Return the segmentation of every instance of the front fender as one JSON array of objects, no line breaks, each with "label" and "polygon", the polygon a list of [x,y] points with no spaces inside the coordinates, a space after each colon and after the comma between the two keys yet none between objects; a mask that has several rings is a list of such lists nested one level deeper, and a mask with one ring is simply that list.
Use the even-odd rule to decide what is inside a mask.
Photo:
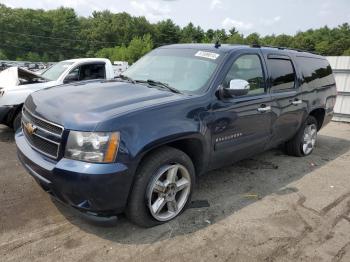
[{"label": "front fender", "polygon": [[202,97],[197,98],[192,98],[181,101],[175,101],[169,104],[160,105],[140,110],[113,118],[102,122],[96,129],[96,131],[119,131],[121,138],[118,155],[118,160],[136,169],[140,161],[144,155],[158,147],[186,139],[194,139],[200,143],[202,149],[200,153],[204,158],[208,158],[211,144],[210,119],[211,115],[208,109],[208,100]]},{"label": "front fender", "polygon": [[195,139],[201,142],[204,150],[206,142],[204,137],[202,134],[193,132],[188,132],[186,133],[178,133],[170,134],[166,136],[160,138],[147,144],[137,152],[137,155],[143,154],[153,150],[159,147],[179,141],[189,139]]},{"label": "front fender", "polygon": [[137,132],[136,130],[133,132],[121,130],[122,148],[127,148],[128,154],[130,158],[139,161],[145,155],[151,151],[162,146],[171,144],[178,141],[189,140],[196,140],[201,144],[203,157],[207,156],[210,151],[210,133],[201,131],[201,123],[187,122],[187,123],[179,121],[179,123],[170,124],[171,120],[168,120],[163,127],[152,125],[151,124],[146,127],[142,128],[142,132]]}]

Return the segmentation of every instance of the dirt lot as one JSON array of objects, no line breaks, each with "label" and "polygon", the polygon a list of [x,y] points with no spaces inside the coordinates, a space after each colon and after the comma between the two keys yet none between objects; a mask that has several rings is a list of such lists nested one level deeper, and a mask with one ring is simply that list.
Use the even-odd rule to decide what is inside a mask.
[{"label": "dirt lot", "polygon": [[18,163],[11,131],[4,127],[0,128],[0,261],[7,261],[137,261],[342,261],[350,261],[350,124],[332,123],[319,134],[318,149],[308,158],[296,158],[285,156],[280,150],[273,150],[248,160],[240,162],[233,166],[212,172],[201,178],[198,183],[192,207],[176,220],[170,223],[150,229],[138,228],[122,217],[112,226],[104,226],[93,224],[81,218],[79,214],[53,201],[37,185]]}]

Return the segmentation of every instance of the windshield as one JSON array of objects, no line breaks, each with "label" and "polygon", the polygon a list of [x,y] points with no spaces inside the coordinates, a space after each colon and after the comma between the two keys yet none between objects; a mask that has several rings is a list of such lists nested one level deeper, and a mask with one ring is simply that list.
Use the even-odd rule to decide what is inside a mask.
[{"label": "windshield", "polygon": [[50,80],[57,80],[66,69],[74,63],[72,62],[59,62],[46,70],[46,71],[42,73],[42,76]]},{"label": "windshield", "polygon": [[220,55],[212,52],[200,51],[192,49],[180,49],[160,48],[162,49],[157,49],[140,59],[126,71],[122,74],[136,81],[144,81],[151,80],[164,83],[182,92],[188,92],[195,93],[202,92],[207,89],[207,85],[218,65],[220,59]]}]

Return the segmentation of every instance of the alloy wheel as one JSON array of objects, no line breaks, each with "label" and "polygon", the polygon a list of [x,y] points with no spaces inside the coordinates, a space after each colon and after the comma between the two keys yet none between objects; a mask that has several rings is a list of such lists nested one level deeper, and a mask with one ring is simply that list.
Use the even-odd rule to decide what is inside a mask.
[{"label": "alloy wheel", "polygon": [[315,144],[316,144],[317,134],[317,128],[315,124],[310,124],[312,125],[307,125],[304,131],[303,139],[302,144],[303,153],[306,155],[310,154],[314,148]]},{"label": "alloy wheel", "polygon": [[151,214],[156,220],[161,221],[169,221],[180,213],[185,206],[190,195],[191,187],[191,178],[189,173],[187,169],[183,166],[179,164],[172,164],[160,168],[154,177],[153,181],[149,185],[147,193],[147,203]]}]

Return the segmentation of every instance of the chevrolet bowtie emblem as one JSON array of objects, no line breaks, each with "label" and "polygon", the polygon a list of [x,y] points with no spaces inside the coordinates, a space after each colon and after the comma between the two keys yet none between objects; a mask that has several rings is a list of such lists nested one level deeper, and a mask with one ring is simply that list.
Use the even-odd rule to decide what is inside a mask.
[{"label": "chevrolet bowtie emblem", "polygon": [[26,123],[24,126],[29,134],[31,135],[36,131],[37,127],[30,123]]}]

